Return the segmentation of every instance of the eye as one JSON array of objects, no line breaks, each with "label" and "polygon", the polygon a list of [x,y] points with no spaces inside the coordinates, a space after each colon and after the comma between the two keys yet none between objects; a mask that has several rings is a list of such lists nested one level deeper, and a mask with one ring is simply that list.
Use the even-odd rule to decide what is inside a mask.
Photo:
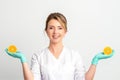
[{"label": "eye", "polygon": [[51,26],[49,29],[53,29]]},{"label": "eye", "polygon": [[47,28],[49,29],[53,29],[53,27],[51,26],[49,27]]},{"label": "eye", "polygon": [[60,29],[60,30],[64,28],[60,26],[57,28]]},{"label": "eye", "polygon": [[60,30],[64,28],[59,28]]}]

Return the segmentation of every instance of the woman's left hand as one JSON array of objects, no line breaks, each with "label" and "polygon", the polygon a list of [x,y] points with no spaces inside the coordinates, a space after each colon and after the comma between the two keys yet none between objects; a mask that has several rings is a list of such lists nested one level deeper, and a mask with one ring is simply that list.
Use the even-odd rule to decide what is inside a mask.
[{"label": "woman's left hand", "polygon": [[108,55],[106,55],[102,52],[101,52],[94,56],[94,58],[92,60],[92,64],[97,65],[99,60],[104,59],[110,58],[114,55],[115,51],[113,50],[112,49],[112,53]]}]

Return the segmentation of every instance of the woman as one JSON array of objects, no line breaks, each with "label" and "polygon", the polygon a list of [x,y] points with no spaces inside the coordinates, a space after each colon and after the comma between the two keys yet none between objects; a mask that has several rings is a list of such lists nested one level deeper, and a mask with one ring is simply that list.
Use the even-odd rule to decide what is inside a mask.
[{"label": "woman", "polygon": [[98,62],[100,59],[104,59],[112,57],[114,52],[112,52],[112,54],[107,56],[102,53],[102,52],[98,54],[93,58],[92,63],[88,71],[86,73],[84,67],[80,54],[77,52],[64,46],[62,41],[64,37],[67,32],[67,21],[64,15],[60,13],[51,13],[48,17],[46,21],[46,25],[45,30],[49,38],[50,42],[48,47],[44,49],[39,51],[37,54],[33,54],[31,62],[31,70],[30,70],[26,61],[25,55],[20,52],[16,52],[16,54],[11,54],[8,50],[7,48],[6,51],[10,56],[16,57],[20,59],[22,64],[24,77],[24,80],[93,80],[96,69],[96,66]]}]

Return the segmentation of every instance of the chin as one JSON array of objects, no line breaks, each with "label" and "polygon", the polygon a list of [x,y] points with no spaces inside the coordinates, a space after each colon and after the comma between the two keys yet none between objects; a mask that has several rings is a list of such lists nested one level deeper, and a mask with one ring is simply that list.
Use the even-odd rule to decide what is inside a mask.
[{"label": "chin", "polygon": [[53,44],[57,44],[61,43],[61,41],[55,40],[50,42]]}]

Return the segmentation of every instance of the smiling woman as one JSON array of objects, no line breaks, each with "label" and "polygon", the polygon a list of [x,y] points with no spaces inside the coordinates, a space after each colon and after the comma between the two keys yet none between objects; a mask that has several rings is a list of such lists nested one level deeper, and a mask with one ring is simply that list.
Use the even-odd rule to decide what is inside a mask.
[{"label": "smiling woman", "polygon": [[50,40],[50,43],[56,43],[61,42],[66,33],[66,30],[64,28],[57,20],[53,19],[49,21],[48,26],[46,30],[46,32]]},{"label": "smiling woman", "polygon": [[48,17],[46,21],[46,26],[45,30],[48,36],[50,41],[49,46],[41,50],[37,53],[33,54],[31,61],[31,70],[29,69],[25,56],[20,52],[19,51],[14,54],[10,55],[9,51],[7,49],[6,51],[9,55],[20,59],[22,64],[24,77],[25,80],[93,80],[95,72],[96,72],[96,65],[97,65],[99,60],[109,58],[113,56],[114,52],[114,50],[111,51],[113,52],[109,55],[104,55],[103,52],[102,52],[98,54],[93,58],[92,63],[88,71],[85,72],[85,70],[83,62],[81,57],[78,51],[76,51],[65,46],[64,46],[63,42],[62,42],[65,35],[67,31],[67,21],[64,15],[60,13],[56,12],[58,13],[54,12],[56,13],[51,13]]}]

